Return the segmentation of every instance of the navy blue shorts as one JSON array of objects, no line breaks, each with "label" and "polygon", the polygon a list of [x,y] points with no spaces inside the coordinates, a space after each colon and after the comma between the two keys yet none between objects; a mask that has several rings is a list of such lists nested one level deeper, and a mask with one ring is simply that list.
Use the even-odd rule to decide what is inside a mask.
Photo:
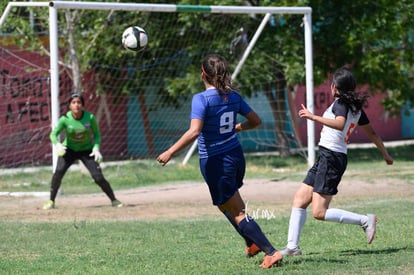
[{"label": "navy blue shorts", "polygon": [[199,160],[201,172],[208,186],[212,200],[213,205],[221,205],[223,204],[234,195],[243,184],[243,180],[245,173],[245,159],[241,146],[223,154],[217,155]]},{"label": "navy blue shorts", "polygon": [[324,147],[320,146],[319,149],[319,155],[317,160],[313,166],[309,170],[304,180],[304,183],[313,187],[313,192],[315,192],[326,195],[334,195],[338,193],[338,189],[337,188],[346,169],[347,165],[347,154],[332,151]]}]

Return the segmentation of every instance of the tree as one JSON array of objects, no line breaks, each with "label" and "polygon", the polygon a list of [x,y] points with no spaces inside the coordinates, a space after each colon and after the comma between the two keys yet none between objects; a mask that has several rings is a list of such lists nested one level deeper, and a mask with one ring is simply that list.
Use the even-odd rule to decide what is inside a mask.
[{"label": "tree", "polygon": [[398,111],[407,99],[414,103],[413,82],[414,44],[414,3],[408,0],[396,1],[385,0],[375,1],[332,1],[312,0],[307,2],[313,9],[315,66],[322,76],[335,68],[345,65],[349,65],[355,74],[359,84],[365,83],[369,85],[373,91],[378,89],[390,95],[383,103],[388,110]]},{"label": "tree", "polygon": [[[326,81],[328,76],[337,68],[347,65],[351,68],[360,84],[368,84],[372,93],[378,90],[388,94],[383,103],[386,109],[397,113],[407,100],[414,103],[413,82],[414,42],[414,2],[406,0],[396,2],[387,0],[375,1],[353,1],[349,2],[313,0],[305,1],[289,1],[278,1],[278,6],[310,6],[313,10],[314,79],[316,85]],[[282,143],[287,140],[283,135],[284,131],[283,124],[278,122],[283,121],[279,116],[285,112],[284,105],[280,103],[285,99],[282,91],[290,91],[292,86],[304,83],[305,78],[303,53],[304,53],[302,20],[299,16],[283,15],[274,15],[270,23],[271,28],[266,28],[266,32],[274,32],[275,35],[263,35],[260,41],[253,50],[254,60],[248,60],[237,80],[243,87],[242,92],[250,96],[259,87],[263,90],[269,101],[277,124],[275,134]],[[259,17],[240,22],[246,33],[253,31],[253,27]],[[274,5],[273,1],[262,0],[259,5],[266,6]],[[256,75],[251,73],[259,69],[265,73],[258,79]],[[260,1],[248,1],[250,5],[258,5]],[[231,63],[237,60],[238,56],[230,56]],[[235,1],[224,1],[225,4],[236,5]],[[287,154],[283,149],[288,147],[284,147],[280,150],[282,155]],[[181,3],[188,4],[194,1],[181,1]],[[196,47],[203,47],[200,43]],[[224,45],[224,41],[218,45]]]},{"label": "tree", "polygon": [[[200,59],[192,58],[214,51],[223,54],[233,66],[238,62],[241,53],[264,15],[229,17],[221,14],[211,15],[217,19],[212,23],[199,13],[176,13],[168,26],[163,25],[163,17],[156,13],[140,13],[84,10],[80,11],[66,11],[64,16],[60,16],[60,32],[64,37],[59,41],[68,49],[60,62],[73,78],[76,87],[77,72],[94,71],[101,91],[105,91],[107,86],[116,87],[116,92],[142,95],[145,87],[162,83],[155,92],[159,94],[160,106],[171,105],[179,106],[180,98],[202,89],[199,79],[199,69]],[[283,0],[278,2],[277,6],[310,6],[313,10],[314,79],[316,85],[326,80],[328,75],[337,68],[346,65],[351,67],[359,83],[368,83],[373,92],[378,89],[390,95],[384,102],[386,109],[397,111],[408,100],[414,102],[413,84],[414,44],[414,4],[410,0],[392,1],[388,0],[362,1]],[[282,116],[286,114],[285,93],[305,81],[303,32],[302,17],[295,15],[274,15],[252,52],[253,59],[248,59],[236,80],[242,94],[253,97],[258,91],[263,91],[269,101],[276,124],[275,135],[281,144],[279,152],[283,155],[289,154]],[[151,48],[132,58],[124,51],[120,51],[120,37],[108,33],[120,34],[126,26],[124,22],[134,22],[150,32]],[[16,16],[10,25],[17,25],[16,29],[32,47],[42,47],[35,34],[47,30],[47,10],[36,9],[36,23],[34,28]],[[162,74],[163,70],[154,66],[153,60],[166,50],[173,58],[168,74]],[[233,0],[213,1],[180,0],[175,4],[240,5],[240,1]],[[275,6],[274,0],[250,0],[242,3],[248,5]],[[195,37],[191,40],[181,41],[184,33],[199,32],[205,34],[208,40]],[[172,38],[185,44],[168,44],[158,35],[160,29]],[[121,83],[113,83],[113,75],[129,75]],[[27,9],[20,8],[15,13],[27,13]],[[125,89],[132,83],[137,89]],[[160,75],[158,79],[151,78],[151,74]],[[76,23],[76,33],[70,31]],[[263,73],[258,76],[254,72],[259,70]],[[157,3],[160,1],[141,1],[149,3]]]}]

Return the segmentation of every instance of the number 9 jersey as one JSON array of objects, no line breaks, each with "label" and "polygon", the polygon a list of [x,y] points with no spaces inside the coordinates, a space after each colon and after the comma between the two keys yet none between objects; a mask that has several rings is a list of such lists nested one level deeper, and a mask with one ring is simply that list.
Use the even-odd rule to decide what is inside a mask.
[{"label": "number 9 jersey", "polygon": [[198,138],[198,149],[200,158],[205,158],[229,151],[241,145],[240,144],[235,131],[235,126],[237,122],[237,114],[245,115],[249,113],[252,109],[236,91],[231,91],[228,93],[224,93],[220,92],[214,88],[210,88],[202,92],[194,95],[192,101],[191,119],[199,119],[203,121],[203,127]]}]

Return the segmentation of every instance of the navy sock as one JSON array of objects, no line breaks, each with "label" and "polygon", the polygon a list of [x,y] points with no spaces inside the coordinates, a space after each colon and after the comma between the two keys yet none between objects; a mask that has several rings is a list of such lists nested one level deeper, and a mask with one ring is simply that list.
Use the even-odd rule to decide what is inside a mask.
[{"label": "navy sock", "polygon": [[273,255],[273,254],[276,250],[269,241],[264,234],[259,226],[251,217],[247,216],[246,217],[246,218],[241,221],[238,226],[241,233],[246,236],[254,242],[261,250],[265,252],[266,255]]},{"label": "navy sock", "polygon": [[251,246],[253,243],[253,241],[242,233],[239,227],[228,212],[227,211],[223,211],[225,212],[222,212],[240,235],[244,238],[245,241],[247,246]]}]

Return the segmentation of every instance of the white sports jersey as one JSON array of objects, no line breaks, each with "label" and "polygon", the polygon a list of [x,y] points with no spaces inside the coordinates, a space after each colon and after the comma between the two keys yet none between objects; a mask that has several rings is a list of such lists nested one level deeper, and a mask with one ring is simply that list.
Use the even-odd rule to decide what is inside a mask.
[{"label": "white sports jersey", "polygon": [[334,119],[338,116],[342,116],[346,117],[345,125],[342,131],[337,130],[324,125],[321,131],[321,135],[319,145],[336,152],[347,153],[347,145],[349,141],[349,138],[353,131],[359,123],[362,111],[359,111],[354,115],[345,104],[341,104],[338,100],[335,100],[326,110],[323,115],[324,118]]}]

